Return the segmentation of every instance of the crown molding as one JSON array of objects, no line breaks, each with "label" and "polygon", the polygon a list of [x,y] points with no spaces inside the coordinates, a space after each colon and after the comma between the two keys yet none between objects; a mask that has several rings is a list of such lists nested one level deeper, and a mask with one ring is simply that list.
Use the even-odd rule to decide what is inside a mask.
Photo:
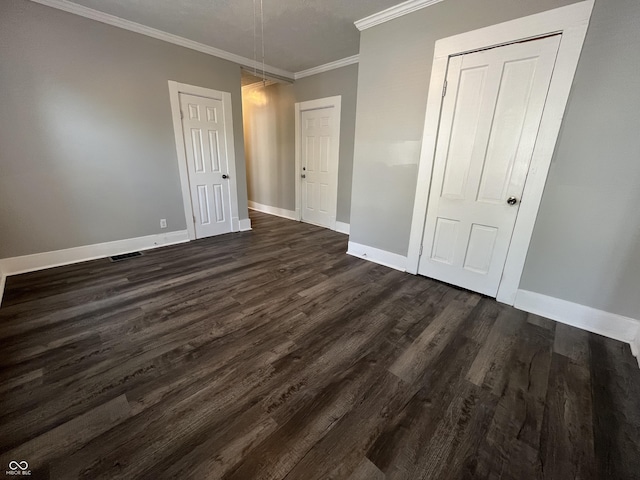
[{"label": "crown molding", "polygon": [[[112,15],[65,0],[31,0],[31,1],[113,26],[151,37],[203,53],[217,57],[248,67],[262,69],[262,64],[251,59],[238,55],[204,44],[197,42],[150,27]],[[289,79],[294,79],[294,73],[265,64],[265,71],[275,75]]]},{"label": "crown molding", "polygon": [[359,63],[359,55],[357,54],[352,56],[341,59],[321,65],[297,72],[293,75],[295,80],[320,73],[328,71],[353,64]]},{"label": "crown molding", "polygon": [[354,22],[355,26],[361,31],[413,12],[427,7],[442,1],[443,0],[409,0],[394,6],[386,9]]}]

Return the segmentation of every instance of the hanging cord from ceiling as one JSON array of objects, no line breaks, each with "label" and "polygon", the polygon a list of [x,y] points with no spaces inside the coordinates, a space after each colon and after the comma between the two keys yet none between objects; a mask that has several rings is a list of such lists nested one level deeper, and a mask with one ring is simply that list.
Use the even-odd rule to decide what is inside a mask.
[{"label": "hanging cord from ceiling", "polygon": [[[253,0],[253,42],[254,50],[253,75],[257,77],[258,72],[257,43],[257,5],[256,0]],[[266,85],[265,60],[264,30],[264,19],[263,0],[260,0],[260,16],[261,38],[262,62],[261,75],[263,86]]]},{"label": "hanging cord from ceiling", "polygon": [[253,59],[254,60],[253,67],[253,75],[257,77],[257,48],[256,15],[256,0],[253,0],[253,54],[254,52]]}]

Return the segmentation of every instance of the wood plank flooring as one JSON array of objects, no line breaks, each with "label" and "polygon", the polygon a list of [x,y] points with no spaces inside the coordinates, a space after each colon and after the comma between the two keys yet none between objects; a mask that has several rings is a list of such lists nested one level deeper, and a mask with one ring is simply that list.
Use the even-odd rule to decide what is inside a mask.
[{"label": "wood plank flooring", "polygon": [[101,260],[9,277],[0,315],[0,426],[0,471],[12,461],[28,461],[34,478],[141,479],[471,479],[640,479],[640,370],[627,345],[515,310],[491,299],[345,255],[347,237],[332,231],[252,212],[253,230],[149,251],[144,256],[117,263]]}]

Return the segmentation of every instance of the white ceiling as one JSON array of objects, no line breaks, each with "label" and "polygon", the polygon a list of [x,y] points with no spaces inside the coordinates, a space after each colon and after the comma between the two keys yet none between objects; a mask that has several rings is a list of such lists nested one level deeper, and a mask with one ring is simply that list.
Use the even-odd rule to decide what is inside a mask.
[{"label": "white ceiling", "polygon": [[[264,13],[265,63],[293,73],[357,54],[359,50],[359,32],[352,22],[403,2],[401,0],[263,0]],[[254,58],[254,0],[72,0],[72,2],[112,15],[248,58]],[[261,49],[258,37],[258,58],[261,62]],[[260,0],[256,0],[257,10],[259,15]],[[258,35],[261,26],[258,21]]]}]

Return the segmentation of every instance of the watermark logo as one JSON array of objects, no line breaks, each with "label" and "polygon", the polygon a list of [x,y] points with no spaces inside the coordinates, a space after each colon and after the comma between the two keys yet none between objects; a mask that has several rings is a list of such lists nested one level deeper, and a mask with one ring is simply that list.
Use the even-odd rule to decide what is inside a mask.
[{"label": "watermark logo", "polygon": [[19,475],[23,475],[27,476],[31,475],[31,471],[29,470],[29,466],[28,462],[24,460],[20,461],[13,460],[8,463],[8,470],[6,470],[4,474],[14,476]]}]

